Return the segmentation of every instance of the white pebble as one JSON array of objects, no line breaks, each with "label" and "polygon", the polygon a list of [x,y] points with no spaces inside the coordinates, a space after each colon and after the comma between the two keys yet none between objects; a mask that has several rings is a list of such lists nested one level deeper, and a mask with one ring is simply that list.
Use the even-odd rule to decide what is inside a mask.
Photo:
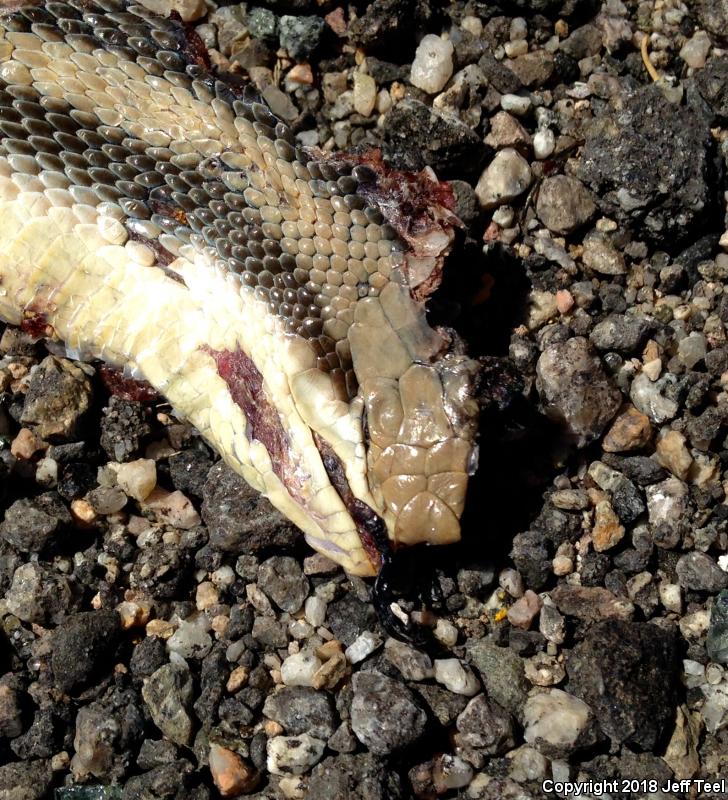
[{"label": "white pebble", "polygon": [[504,48],[506,55],[510,58],[515,58],[519,56],[524,55],[528,52],[528,44],[526,40],[518,40],[505,43]]},{"label": "white pebble", "polygon": [[537,131],[533,138],[533,147],[534,155],[537,160],[544,160],[553,154],[555,147],[555,134],[549,129]]},{"label": "white pebble", "polygon": [[310,687],[312,684],[313,676],[322,664],[321,660],[312,653],[302,652],[291,655],[286,658],[281,666],[281,677],[284,684],[288,686],[303,686]]},{"label": "white pebble", "polygon": [[269,772],[276,775],[295,774],[301,774],[306,772],[322,758],[326,745],[324,741],[315,738],[306,733],[295,736],[277,736],[269,740],[267,746],[267,767]]},{"label": "white pebble", "polygon": [[709,52],[711,47],[711,42],[707,33],[703,30],[699,30],[684,44],[680,51],[679,55],[688,66],[694,69],[700,69],[704,67]]},{"label": "white pebble", "polygon": [[511,41],[524,40],[527,38],[528,29],[526,20],[522,17],[516,17],[511,20],[509,33]]},{"label": "white pebble", "polygon": [[442,38],[433,34],[427,34],[421,41],[416,51],[411,70],[410,80],[413,85],[429,94],[434,94],[442,90],[453,73],[453,64],[452,57],[454,49],[451,41]]},{"label": "white pebble", "polygon": [[319,597],[315,596],[311,596],[305,601],[304,611],[306,619],[312,626],[317,627],[323,625],[326,617],[327,606],[326,602]]},{"label": "white pebble", "polygon": [[438,659],[434,661],[435,680],[454,693],[472,697],[480,691],[480,686],[479,682],[468,666],[456,658],[450,659]]},{"label": "white pebble", "polygon": [[501,108],[504,110],[514,114],[517,116],[523,116],[528,113],[531,108],[531,101],[530,97],[512,94],[504,94],[501,98]]},{"label": "white pebble", "polygon": [[363,631],[345,651],[346,658],[352,664],[362,661],[382,645],[382,641],[379,636],[370,631]]},{"label": "white pebble", "polygon": [[509,202],[517,197],[525,191],[531,183],[532,175],[528,162],[513,148],[505,148],[497,153],[493,160],[483,172],[475,188],[476,195],[482,207],[486,209],[492,209]]}]

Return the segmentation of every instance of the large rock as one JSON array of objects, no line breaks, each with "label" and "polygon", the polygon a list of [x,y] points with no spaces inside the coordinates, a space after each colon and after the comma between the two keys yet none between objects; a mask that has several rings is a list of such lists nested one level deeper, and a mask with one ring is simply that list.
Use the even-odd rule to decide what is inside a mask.
[{"label": "large rock", "polygon": [[579,175],[596,194],[603,213],[623,224],[628,224],[656,245],[671,249],[704,228],[715,208],[718,167],[713,160],[709,119],[696,109],[667,102],[659,87],[649,86],[637,90],[618,111],[611,110],[595,122],[595,130],[587,137]]},{"label": "large rock", "polygon": [[601,730],[616,744],[625,744],[647,750],[653,750],[675,717],[680,663],[675,635],[652,624],[612,620],[597,623],[590,629],[583,641],[575,646],[567,663],[570,690],[592,707]]}]

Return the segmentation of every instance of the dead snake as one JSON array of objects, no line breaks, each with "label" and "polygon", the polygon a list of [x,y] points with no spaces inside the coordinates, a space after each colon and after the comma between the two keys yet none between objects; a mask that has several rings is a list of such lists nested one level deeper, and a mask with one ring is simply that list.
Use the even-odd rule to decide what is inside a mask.
[{"label": "dead snake", "polygon": [[203,44],[185,24],[120,0],[72,0],[19,6],[0,17],[0,319],[62,340],[70,353],[104,361],[150,383],[194,426],[233,468],[303,530],[310,545],[358,576],[376,574],[383,549],[390,545],[457,541],[468,478],[475,461],[474,363],[448,329],[432,329],[425,318],[425,299],[438,285],[455,226],[450,189],[427,170],[417,175],[392,172],[375,156],[334,155],[297,145],[292,133],[249,89],[215,75]]}]

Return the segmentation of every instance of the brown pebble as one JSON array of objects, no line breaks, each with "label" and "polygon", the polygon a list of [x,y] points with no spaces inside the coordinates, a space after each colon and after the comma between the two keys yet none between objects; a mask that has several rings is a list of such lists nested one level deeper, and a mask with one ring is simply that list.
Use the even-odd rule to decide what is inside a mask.
[{"label": "brown pebble", "polygon": [[609,501],[603,500],[596,504],[594,524],[592,531],[592,537],[594,549],[598,552],[602,552],[610,549],[616,545],[625,535],[625,528],[621,524]]},{"label": "brown pebble", "polygon": [[328,659],[314,674],[311,681],[311,685],[316,689],[334,689],[346,675],[348,670],[348,663],[344,653],[340,652]]},{"label": "brown pebble", "polygon": [[640,449],[650,442],[652,435],[652,426],[648,417],[633,406],[629,405],[619,412],[603,440],[603,448],[605,452],[616,453]]},{"label": "brown pebble", "polygon": [[513,626],[526,630],[530,627],[534,619],[538,614],[543,604],[542,600],[536,593],[529,589],[524,592],[523,596],[516,601],[509,609],[507,613],[507,617],[509,621]]},{"label": "brown pebble", "polygon": [[259,780],[259,773],[236,753],[215,743],[210,743],[209,763],[210,771],[214,782],[221,796],[230,797],[251,792],[256,787]]},{"label": "brown pebble", "polygon": [[29,460],[38,452],[43,450],[47,447],[47,443],[45,442],[32,431],[27,428],[21,428],[14,440],[12,441],[10,450],[12,455],[21,460]]}]

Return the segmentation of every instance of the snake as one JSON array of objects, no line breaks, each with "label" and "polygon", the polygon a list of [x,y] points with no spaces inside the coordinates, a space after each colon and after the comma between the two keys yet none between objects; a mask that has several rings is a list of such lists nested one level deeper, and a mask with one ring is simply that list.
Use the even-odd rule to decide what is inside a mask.
[{"label": "snake", "polygon": [[377,575],[384,550],[419,544],[447,544],[459,540],[468,480],[477,462],[477,364],[452,328],[428,324],[426,303],[442,281],[444,263],[459,226],[452,189],[427,168],[412,174],[388,167],[379,152],[337,153],[302,145],[249,84],[215,66],[199,35],[174,12],[165,17],[127,0],[68,0],[6,5],[0,17],[0,318],[7,323],[62,344],[70,358],[101,361],[132,379],[148,382],[220,455],[226,463],[302,530],[309,545],[357,577]]}]

